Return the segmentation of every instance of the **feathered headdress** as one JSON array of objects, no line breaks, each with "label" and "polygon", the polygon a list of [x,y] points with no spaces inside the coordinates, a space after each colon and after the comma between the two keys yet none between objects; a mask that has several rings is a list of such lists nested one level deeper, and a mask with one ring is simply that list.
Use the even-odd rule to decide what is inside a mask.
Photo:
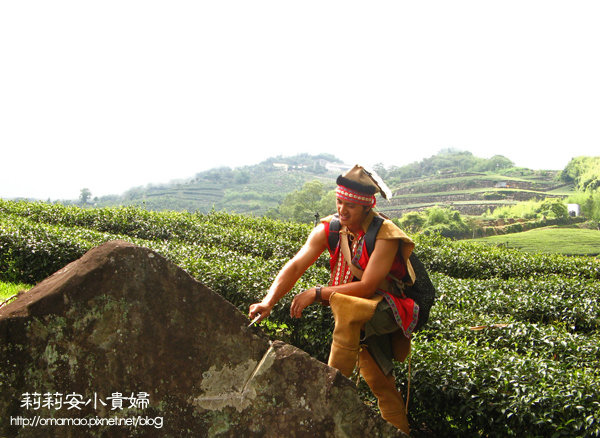
[{"label": "feathered headdress", "polygon": [[336,192],[337,197],[343,199],[363,205],[373,207],[375,204],[375,194],[379,192],[382,197],[389,200],[392,196],[392,192],[377,173],[373,170],[360,165],[356,165],[342,175],[338,176],[336,182],[338,185]]}]

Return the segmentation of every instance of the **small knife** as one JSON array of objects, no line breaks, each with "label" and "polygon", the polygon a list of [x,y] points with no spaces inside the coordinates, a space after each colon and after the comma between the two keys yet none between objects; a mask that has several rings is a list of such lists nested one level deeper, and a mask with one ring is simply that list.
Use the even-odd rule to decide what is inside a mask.
[{"label": "small knife", "polygon": [[255,317],[250,323],[247,327],[248,328],[249,328],[253,325],[260,319],[261,315],[259,312]]}]

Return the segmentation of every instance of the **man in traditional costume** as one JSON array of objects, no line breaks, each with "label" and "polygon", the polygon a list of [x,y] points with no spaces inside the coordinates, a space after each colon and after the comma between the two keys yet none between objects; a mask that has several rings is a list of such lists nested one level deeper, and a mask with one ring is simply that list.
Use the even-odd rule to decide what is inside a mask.
[{"label": "man in traditional costume", "polygon": [[[290,310],[291,316],[299,318],[306,307],[316,302],[330,304],[335,320],[335,326],[328,364],[338,369],[348,378],[356,366],[376,397],[383,418],[408,434],[409,428],[404,401],[395,384],[392,359],[404,361],[410,349],[410,337],[418,321],[419,305],[403,294],[403,287],[414,283],[416,277],[408,259],[415,245],[392,221],[383,218],[373,210],[378,192],[387,198],[390,191],[375,173],[357,165],[338,178],[336,193],[337,214],[324,218],[312,231],[303,247],[280,271],[263,300],[250,306],[249,317],[253,318],[260,314],[260,320],[268,316],[276,303],[291,290],[299,278],[318,258],[326,248],[330,255],[331,278],[328,286],[318,286],[305,290],[294,297]],[[368,232],[377,224],[373,248],[368,248]]]}]

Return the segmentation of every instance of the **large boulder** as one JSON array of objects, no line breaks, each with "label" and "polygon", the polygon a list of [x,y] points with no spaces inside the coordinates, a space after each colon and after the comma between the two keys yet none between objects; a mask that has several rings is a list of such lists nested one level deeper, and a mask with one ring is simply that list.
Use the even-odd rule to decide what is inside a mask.
[{"label": "large boulder", "polygon": [[0,436],[96,436],[291,437],[389,437],[402,435],[362,403],[353,384],[338,372],[291,345],[276,341],[272,342],[257,327],[247,328],[248,319],[230,303],[195,280],[184,271],[154,252],[123,241],[113,241],[91,250],[80,259],[66,266],[0,310]]}]

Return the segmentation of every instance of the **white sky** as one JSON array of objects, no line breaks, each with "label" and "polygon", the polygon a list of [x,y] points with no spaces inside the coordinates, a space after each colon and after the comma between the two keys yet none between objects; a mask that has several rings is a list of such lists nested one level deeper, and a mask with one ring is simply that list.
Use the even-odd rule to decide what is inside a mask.
[{"label": "white sky", "polygon": [[0,2],[0,197],[76,199],[84,186],[96,196],[123,192],[131,187],[186,178],[211,167],[252,165],[275,155],[328,152],[350,163],[404,165],[430,156],[450,146],[487,158],[500,153],[523,167],[562,169],[574,155],[600,155],[600,1],[374,1],[227,1],[21,0]]}]

